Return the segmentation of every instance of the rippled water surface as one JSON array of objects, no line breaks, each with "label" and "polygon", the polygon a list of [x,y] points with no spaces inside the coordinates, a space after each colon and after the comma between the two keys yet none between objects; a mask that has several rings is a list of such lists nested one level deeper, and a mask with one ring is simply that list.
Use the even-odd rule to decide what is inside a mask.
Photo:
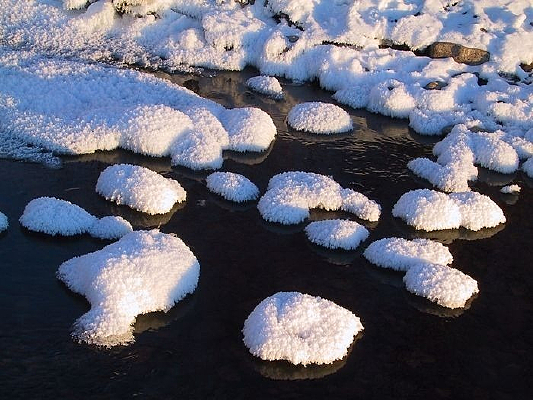
[{"label": "rippled water surface", "polygon": [[[123,151],[64,158],[62,169],[51,169],[41,165],[0,159],[0,210],[9,217],[10,228],[0,236],[0,389],[2,398],[40,398],[277,399],[433,398],[516,399],[529,398],[533,330],[532,325],[532,182],[521,173],[509,176],[483,172],[474,189],[489,195],[505,210],[507,224],[475,233],[464,230],[418,233],[390,215],[392,206],[404,192],[429,185],[410,174],[405,164],[414,157],[430,155],[434,140],[417,136],[406,127],[408,123],[350,109],[356,129],[348,135],[319,137],[292,131],[284,121],[292,105],[305,101],[331,101],[330,94],[310,85],[287,85],[285,101],[275,101],[246,90],[245,81],[256,72],[249,70],[239,73],[164,76],[228,107],[257,106],[271,114],[278,129],[278,138],[265,154],[228,153],[222,170],[243,173],[264,191],[271,175],[292,169],[331,175],[343,186],[359,190],[382,205],[384,211],[379,223],[365,224],[372,233],[357,252],[330,252],[308,243],[301,226],[285,227],[263,222],[254,204],[236,205],[208,192],[204,180],[208,173],[170,167],[170,159],[144,157]],[[202,265],[198,289],[168,313],[152,313],[139,317],[135,326],[136,342],[131,346],[101,349],[73,342],[69,335],[72,323],[90,307],[84,298],[70,292],[54,275],[62,261],[96,250],[108,243],[87,237],[55,238],[27,231],[17,221],[28,201],[38,196],[53,196],[74,202],[97,216],[122,215],[138,229],[158,227],[164,232],[174,232],[190,246]],[[345,359],[326,366],[295,367],[283,362],[264,362],[251,356],[243,344],[241,331],[245,318],[262,299],[279,291],[299,291],[329,299],[359,315],[365,327]],[[372,240],[390,236],[429,237],[450,245],[455,266],[479,281],[480,292],[465,310],[447,310],[412,295],[404,289],[401,274],[372,267],[360,254]],[[137,163],[179,180],[188,192],[186,203],[161,216],[149,216],[106,201],[93,191],[99,174],[109,163]],[[523,187],[519,196],[500,194],[498,188],[512,181]],[[311,218],[351,217],[346,214],[314,211]]]}]

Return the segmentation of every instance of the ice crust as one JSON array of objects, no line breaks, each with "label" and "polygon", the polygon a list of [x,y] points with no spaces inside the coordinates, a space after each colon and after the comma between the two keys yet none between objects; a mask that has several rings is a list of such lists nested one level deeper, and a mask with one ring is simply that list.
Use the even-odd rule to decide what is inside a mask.
[{"label": "ice crust", "polygon": [[353,126],[350,115],[340,107],[333,104],[317,102],[308,102],[296,105],[288,112],[287,120],[288,124],[296,130],[305,131],[318,134],[329,134],[346,132],[352,130]]},{"label": "ice crust", "polygon": [[459,308],[464,307],[467,301],[475,294],[479,292],[477,281],[458,270],[447,266],[428,263],[419,263],[409,268],[404,277],[404,282],[407,290],[417,295],[425,297],[434,302],[442,306],[450,308]]},{"label": "ice crust", "polygon": [[255,91],[277,99],[283,98],[283,90],[279,82],[275,77],[265,76],[256,76],[248,79],[246,83],[248,87]]},{"label": "ice crust", "polygon": [[211,191],[220,195],[227,200],[237,202],[243,202],[257,199],[259,195],[259,190],[256,185],[244,176],[236,173],[226,172],[215,172],[206,177],[207,188]]},{"label": "ice crust", "polygon": [[344,189],[330,177],[314,173],[297,171],[291,171],[275,175],[270,180],[265,194],[260,199],[257,207],[263,218],[267,221],[286,225],[297,224],[309,217],[309,209],[320,208],[326,210],[342,210],[353,213],[360,218],[372,221],[378,221],[382,208],[374,201],[361,194],[350,189]]},{"label": "ice crust", "polygon": [[155,172],[143,167],[127,164],[117,164],[108,167],[101,173],[97,181],[96,188],[96,192],[107,199],[120,205],[123,204],[139,211],[151,214],[164,214],[170,211],[175,203],[185,201],[186,197],[186,193],[182,186],[176,181],[172,179],[163,177]]},{"label": "ice crust", "polygon": [[329,364],[346,356],[349,347],[357,334],[363,327],[358,317],[348,310],[335,304],[329,300],[296,292],[278,292],[259,303],[244,322],[243,332],[245,344],[252,354],[264,360],[286,360],[294,364]]},{"label": "ice crust", "polygon": [[316,244],[327,248],[334,249],[353,250],[357,248],[362,241],[366,240],[369,235],[368,229],[354,221],[338,219],[333,220],[325,220],[312,222],[305,227],[305,232],[309,240]]},{"label": "ice crust", "polygon": [[506,221],[502,209],[488,197],[476,192],[463,192],[447,194],[426,189],[417,189],[403,194],[392,209],[393,216],[402,218],[408,224],[418,229],[429,231],[448,229],[456,229],[460,227],[475,231],[485,228],[494,227]]},{"label": "ice crust", "polygon": [[71,290],[86,297],[92,308],[75,322],[72,334],[77,340],[106,347],[133,342],[133,325],[137,315],[155,311],[167,311],[176,303],[195,290],[199,277],[200,267],[196,258],[189,248],[178,237],[153,230],[131,232],[118,241],[105,247],[101,250],[68,260],[59,267],[57,275]]},{"label": "ice crust", "polygon": [[9,225],[7,216],[4,213],[0,212],[0,232],[6,231]]},{"label": "ice crust", "polygon": [[366,249],[363,254],[368,261],[380,267],[392,269],[398,271],[407,271],[413,266],[422,263],[430,263],[434,264],[447,265],[452,263],[453,257],[447,247],[438,242],[427,239],[416,239],[410,240],[393,237],[378,240],[370,244]]}]

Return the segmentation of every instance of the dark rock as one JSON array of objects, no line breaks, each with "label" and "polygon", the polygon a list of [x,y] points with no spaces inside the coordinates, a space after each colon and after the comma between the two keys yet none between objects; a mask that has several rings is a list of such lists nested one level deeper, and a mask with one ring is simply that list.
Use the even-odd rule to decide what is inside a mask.
[{"label": "dark rock", "polygon": [[431,81],[433,82],[429,82],[426,86],[425,84],[424,89],[431,90],[440,90],[448,85],[446,82],[440,81]]},{"label": "dark rock", "polygon": [[432,58],[443,58],[452,57],[456,62],[471,65],[480,65],[490,60],[490,53],[482,49],[472,48],[449,42],[435,42],[429,46],[427,55]]},{"label": "dark rock", "polygon": [[533,62],[532,62],[528,64],[521,63],[520,66],[525,72],[532,72],[533,70]]}]

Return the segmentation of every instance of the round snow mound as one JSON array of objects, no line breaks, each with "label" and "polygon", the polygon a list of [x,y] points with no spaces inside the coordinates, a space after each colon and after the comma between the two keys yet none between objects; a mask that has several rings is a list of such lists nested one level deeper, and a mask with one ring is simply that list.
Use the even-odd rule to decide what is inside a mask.
[{"label": "round snow mound", "polygon": [[0,213],[0,232],[1,232],[7,229],[9,224],[8,223],[8,219],[6,215],[1,212]]},{"label": "round snow mound", "polygon": [[86,233],[97,219],[92,215],[82,208],[68,201],[50,197],[40,197],[29,202],[26,206],[19,220],[22,225],[28,229],[33,231],[45,233],[53,236],[57,235],[70,236]]},{"label": "round snow mound", "polygon": [[384,238],[371,243],[364,252],[363,254],[368,261],[380,267],[392,269],[398,271],[407,271],[414,265],[421,263],[432,263],[444,265],[450,264],[454,259],[448,248],[440,243],[427,239],[419,239],[409,240],[401,238]]},{"label": "round snow mound", "polygon": [[283,96],[282,88],[279,82],[275,77],[265,76],[256,76],[248,79],[246,83],[248,87],[257,92],[280,100]]},{"label": "round snow mound", "polygon": [[346,356],[348,349],[357,333],[363,329],[361,322],[352,312],[328,300],[296,292],[278,292],[262,301],[250,314],[246,320],[243,327],[244,342],[252,354],[264,360],[286,360],[294,364],[329,364]]},{"label": "round snow mound", "polygon": [[210,191],[220,195],[228,200],[238,202],[243,202],[257,199],[259,195],[259,188],[247,178],[239,174],[228,172],[216,172],[209,175],[206,179],[207,187]]},{"label": "round snow mound", "polygon": [[464,307],[467,300],[475,294],[479,292],[476,280],[456,269],[446,266],[435,264],[420,263],[410,268],[407,272],[403,279],[406,286],[407,290],[419,296],[425,297],[431,301],[448,308],[459,308]]},{"label": "round snow mound", "polygon": [[355,250],[359,244],[367,238],[369,234],[368,230],[363,226],[354,221],[338,219],[330,220],[316,221],[309,224],[305,229],[305,233],[310,241],[318,245],[333,249]]},{"label": "round snow mound", "polygon": [[114,239],[118,239],[133,231],[131,224],[126,220],[119,216],[107,216],[97,220],[89,229],[89,234],[96,238],[112,240]]},{"label": "round snow mound", "polygon": [[346,132],[352,130],[353,127],[351,118],[349,114],[341,108],[333,104],[318,102],[309,102],[295,105],[288,114],[287,120],[289,125],[296,130],[305,131],[318,134],[329,134]]}]

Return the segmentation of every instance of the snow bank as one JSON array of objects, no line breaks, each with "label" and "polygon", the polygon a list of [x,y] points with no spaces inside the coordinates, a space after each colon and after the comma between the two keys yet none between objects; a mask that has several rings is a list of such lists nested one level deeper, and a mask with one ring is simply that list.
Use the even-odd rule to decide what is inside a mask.
[{"label": "snow bank", "polygon": [[446,194],[426,189],[419,189],[408,192],[401,196],[392,209],[393,216],[402,218],[410,225],[418,229],[429,231],[447,229],[456,229],[462,226],[470,230],[476,231],[481,229],[494,227],[506,221],[502,209],[488,197],[475,192],[465,192]]},{"label": "snow bank", "polygon": [[132,327],[137,315],[155,311],[167,311],[176,303],[195,290],[199,277],[200,267],[196,258],[189,248],[176,236],[153,231],[138,231],[128,234],[118,241],[105,247],[101,250],[68,260],[59,267],[57,275],[71,290],[86,297],[92,308],[77,320],[73,329],[73,335],[77,340],[106,347],[133,342]]},{"label": "snow bank", "polygon": [[239,174],[228,172],[215,172],[206,177],[207,188],[211,191],[220,195],[228,200],[238,202],[243,202],[257,199],[259,195],[259,190],[256,185],[252,183],[249,179]]},{"label": "snow bank", "polygon": [[275,77],[265,76],[257,76],[248,79],[246,83],[248,87],[257,92],[274,98],[279,99],[283,98],[283,91],[281,86],[279,82]]},{"label": "snow bank", "polygon": [[311,223],[305,227],[305,233],[310,241],[318,245],[333,249],[355,250],[362,241],[366,240],[369,234],[368,230],[363,226],[354,221],[346,220],[336,219],[334,220],[328,220],[316,221]]},{"label": "snow bank", "polygon": [[377,203],[354,191],[344,189],[335,181],[331,178],[323,175],[306,172],[297,171],[281,173],[272,177],[269,182],[266,193],[261,197],[258,203],[258,209],[265,220],[286,225],[297,224],[309,217],[309,210],[313,208],[319,208],[327,210],[337,210],[341,209],[352,212],[360,218],[374,221],[379,218],[380,207]]},{"label": "snow bank", "polygon": [[8,228],[8,224],[9,225],[7,216],[1,212],[0,213],[0,232],[2,232]]},{"label": "snow bank", "polygon": [[286,360],[294,364],[329,364],[346,356],[348,349],[358,332],[363,329],[361,322],[353,313],[328,300],[296,292],[279,292],[262,301],[250,314],[246,320],[243,328],[244,342],[252,354],[264,360]]},{"label": "snow bank", "polygon": [[476,280],[456,269],[442,265],[427,263],[420,263],[411,267],[404,276],[404,280],[407,290],[419,296],[423,296],[436,303],[442,306],[450,308],[457,308],[464,307],[466,302],[475,294],[479,292]]},{"label": "snow bank", "polygon": [[438,242],[426,239],[419,239],[409,240],[401,238],[384,238],[371,243],[364,252],[363,254],[367,260],[376,265],[385,268],[389,268],[398,271],[407,271],[414,265],[422,263],[430,263],[434,264],[447,265],[452,263],[453,257],[447,247]]},{"label": "snow bank", "polygon": [[142,212],[150,214],[163,214],[170,211],[176,202],[183,202],[186,198],[186,192],[178,182],[172,179],[164,177],[146,168],[127,164],[117,164],[106,168],[99,176],[96,186],[96,192],[103,196],[108,200],[115,202],[120,205],[123,204]]},{"label": "snow bank", "polygon": [[352,130],[353,126],[351,118],[349,114],[341,108],[333,104],[317,102],[300,103],[293,107],[289,112],[287,118],[288,123],[293,129],[319,134],[329,134],[346,132]]},{"label": "snow bank", "polygon": [[32,200],[27,204],[19,220],[22,225],[28,229],[33,231],[45,233],[53,236],[57,235],[70,236],[86,233],[98,219],[82,208],[68,201],[50,197],[41,197]]},{"label": "snow bank", "polygon": [[126,220],[119,216],[107,216],[97,220],[90,226],[88,231],[90,235],[96,238],[111,240],[118,239],[133,231],[131,224]]}]

